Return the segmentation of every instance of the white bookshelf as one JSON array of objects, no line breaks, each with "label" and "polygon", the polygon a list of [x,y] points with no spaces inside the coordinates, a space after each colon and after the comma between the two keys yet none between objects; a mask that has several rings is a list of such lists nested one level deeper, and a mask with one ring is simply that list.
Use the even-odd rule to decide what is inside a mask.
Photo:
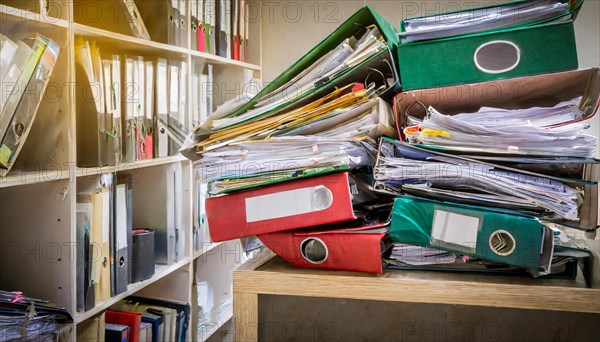
[{"label": "white bookshelf", "polygon": [[[31,131],[17,159],[22,167],[11,171],[6,177],[0,177],[0,244],[11,249],[0,264],[0,289],[19,290],[32,297],[44,298],[70,311],[76,321],[71,338],[75,340],[77,325],[99,314],[127,296],[135,294],[192,302],[192,280],[198,270],[204,268],[224,286],[232,286],[225,281],[231,277],[232,265],[220,263],[219,258],[202,258],[220,253],[224,243],[205,243],[200,250],[194,250],[192,217],[193,193],[193,170],[191,162],[179,155],[95,168],[77,168],[76,117],[74,96],[67,96],[66,88],[57,88],[64,93],[51,93],[53,100],[43,99]],[[79,183],[105,173],[123,174],[141,172],[146,169],[163,167],[175,163],[182,163],[183,198],[186,227],[184,257],[173,265],[156,265],[154,276],[147,280],[129,285],[127,291],[100,303],[86,312],[76,312],[76,265],[74,255],[69,257],[68,246],[76,241],[76,196]],[[0,1],[0,32],[14,40],[34,37],[36,33],[43,34],[59,44],[61,51],[50,80],[52,84],[69,85],[75,83],[74,41],[80,37],[93,41],[108,52],[138,55],[150,58],[162,58],[187,62],[188,93],[186,113],[191,116],[190,86],[192,73],[197,65],[213,64],[217,82],[243,82],[245,73],[251,72],[253,77],[260,79],[262,75],[260,43],[261,22],[250,23],[250,33],[253,44],[249,46],[248,62],[236,61],[182,47],[146,40],[96,27],[91,23],[75,22],[73,13],[79,1],[47,0],[48,12],[40,8],[37,1]],[[217,106],[228,99],[217,95],[213,101]],[[218,322],[219,327],[231,318],[229,314]],[[54,247],[60,255],[43,255],[51,252]],[[188,17],[191,12],[186,0]]]}]

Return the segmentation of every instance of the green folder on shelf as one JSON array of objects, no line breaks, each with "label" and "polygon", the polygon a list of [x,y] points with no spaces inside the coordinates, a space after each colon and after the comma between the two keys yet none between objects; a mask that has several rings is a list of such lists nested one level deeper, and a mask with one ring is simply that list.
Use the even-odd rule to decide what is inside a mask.
[{"label": "green folder on shelf", "polygon": [[[583,0],[570,2],[554,0],[537,0],[512,2],[505,4],[478,8],[423,17],[405,19],[400,24],[402,32],[400,36],[402,42],[398,47],[398,60],[402,87],[403,91],[480,82],[578,69],[578,62],[573,22],[568,16],[574,17],[583,4]],[[561,7],[545,17],[535,17],[544,3]],[[518,10],[510,11],[511,6],[526,6]],[[407,32],[411,24],[413,32]],[[527,21],[527,15],[534,21]]]},{"label": "green folder on shelf", "polygon": [[479,258],[534,270],[547,270],[551,261],[554,244],[552,231],[534,218],[520,215],[515,211],[496,209],[416,198],[408,196],[396,197],[392,212],[390,234],[392,241],[421,246],[437,248]]}]

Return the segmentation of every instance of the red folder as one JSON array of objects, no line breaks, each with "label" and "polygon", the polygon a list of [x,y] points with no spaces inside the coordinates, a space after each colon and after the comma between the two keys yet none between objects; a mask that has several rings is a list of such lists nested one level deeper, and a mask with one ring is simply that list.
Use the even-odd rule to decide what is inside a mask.
[{"label": "red folder", "polygon": [[236,60],[240,61],[241,59],[240,52],[241,54],[241,38],[238,34],[238,36],[234,36],[233,41],[233,59]]},{"label": "red folder", "polygon": [[149,129],[146,133],[146,134],[143,145],[144,149],[144,155],[145,159],[152,159],[154,156],[153,140],[152,129]]},{"label": "red folder", "polygon": [[359,197],[360,188],[349,172],[345,172],[272,185],[252,190],[206,199],[206,211],[210,233],[212,240],[217,242],[255,235],[350,221],[357,218],[353,206],[353,196]]},{"label": "red folder", "polygon": [[198,51],[202,52],[206,52],[206,31],[204,23],[200,23],[198,29],[197,43],[197,47]]},{"label": "red folder", "polygon": [[145,156],[143,143],[142,143],[144,139],[143,140],[141,129],[141,128],[138,123],[135,128],[136,140],[135,139],[136,143],[137,150],[136,155],[137,153],[137,160],[142,160],[146,159]]},{"label": "red folder", "polygon": [[382,254],[388,245],[384,242],[389,232],[388,225],[385,223],[367,227],[331,230],[308,230],[285,232],[280,232],[258,235],[259,239],[271,250],[291,264],[298,267],[334,270],[354,271],[381,274],[383,270]]},{"label": "red folder", "polygon": [[124,311],[119,311],[108,309],[105,315],[105,322],[108,323],[120,324],[125,325],[129,327],[129,331],[128,338],[129,341],[138,342],[140,337],[140,330],[142,315],[141,313],[128,312]]}]

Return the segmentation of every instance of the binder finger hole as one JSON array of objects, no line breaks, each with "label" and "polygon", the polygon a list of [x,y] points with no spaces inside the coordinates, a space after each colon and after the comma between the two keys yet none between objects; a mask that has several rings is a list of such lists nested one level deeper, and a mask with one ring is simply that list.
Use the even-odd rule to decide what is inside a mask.
[{"label": "binder finger hole", "polygon": [[300,245],[300,250],[302,255],[305,260],[313,264],[320,264],[327,260],[328,255],[328,251],[327,247],[323,241],[317,238],[306,238]]},{"label": "binder finger hole", "polygon": [[314,207],[318,210],[323,210],[328,208],[332,205],[333,201],[333,195],[330,190],[325,187],[318,187],[315,191],[313,195],[313,203]]},{"label": "binder finger hole", "polygon": [[521,52],[518,46],[511,42],[507,41],[493,41],[481,45],[477,49],[474,55],[474,61],[477,68],[481,71],[491,74],[498,74],[510,71],[516,68],[520,62]]},{"label": "binder finger hole", "polygon": [[498,230],[491,234],[489,241],[489,245],[491,250],[495,253],[501,256],[506,256],[511,255],[514,251],[516,247],[516,241],[512,235],[508,232],[504,230]]}]

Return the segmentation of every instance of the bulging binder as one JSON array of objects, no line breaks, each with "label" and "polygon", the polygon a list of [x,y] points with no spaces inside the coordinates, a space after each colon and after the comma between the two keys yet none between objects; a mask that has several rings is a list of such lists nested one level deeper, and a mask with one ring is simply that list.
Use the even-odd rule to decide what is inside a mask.
[{"label": "bulging binder", "polygon": [[360,215],[355,207],[359,205],[362,198],[361,194],[368,191],[349,172],[328,175],[272,185],[256,189],[223,196],[206,199],[206,210],[210,233],[212,240],[217,242],[255,235],[355,220]]},{"label": "bulging binder", "polygon": [[533,270],[549,271],[554,245],[554,235],[551,229],[541,224],[537,219],[505,210],[466,205],[401,196],[395,200],[391,218],[390,234],[392,241],[427,247],[432,247],[445,250]]},{"label": "bulging binder", "polygon": [[389,223],[380,223],[375,225],[363,226],[359,225],[355,228],[344,228],[326,227],[296,231],[278,232],[258,235],[259,239],[271,250],[294,266],[305,268],[352,271],[381,274],[383,270],[382,254],[391,246],[387,241],[389,227]]}]

